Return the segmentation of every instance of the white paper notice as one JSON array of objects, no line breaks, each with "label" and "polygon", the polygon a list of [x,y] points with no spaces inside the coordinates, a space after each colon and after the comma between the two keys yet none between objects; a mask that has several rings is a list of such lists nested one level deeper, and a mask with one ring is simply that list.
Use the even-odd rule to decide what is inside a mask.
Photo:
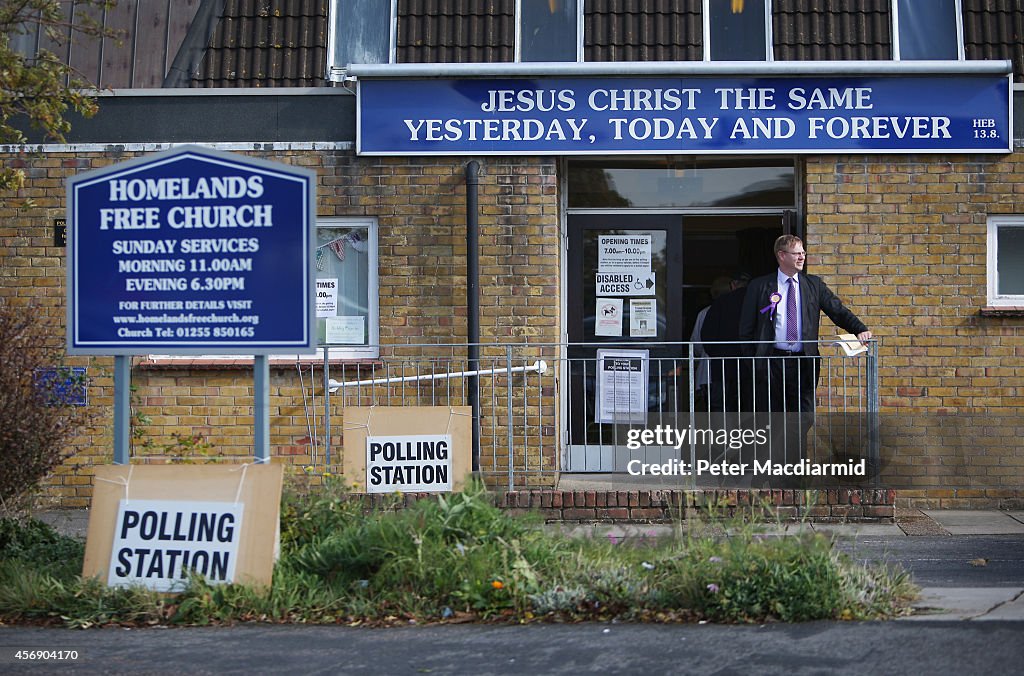
[{"label": "white paper notice", "polygon": [[656,299],[638,299],[634,298],[630,300],[630,337],[657,337],[657,322]]},{"label": "white paper notice", "polygon": [[619,298],[597,298],[594,328],[595,336],[622,336],[622,328],[623,300]]},{"label": "white paper notice", "polygon": [[596,293],[600,295],[645,296],[655,296],[655,272],[648,270],[635,270],[631,271],[621,270],[612,272],[597,272],[595,277]]},{"label": "white paper notice", "polygon": [[648,233],[633,233],[626,235],[603,235],[598,237],[598,268],[599,272],[622,271],[650,271],[652,267],[652,235]]},{"label": "white paper notice", "polygon": [[326,328],[325,343],[330,344],[356,344],[360,345],[365,343],[365,318],[360,316],[329,317],[326,321]]},{"label": "white paper notice", "polygon": [[317,318],[325,318],[337,316],[338,300],[338,278],[316,279],[316,314]]},{"label": "white paper notice", "polygon": [[649,352],[645,350],[597,350],[597,368],[598,372],[596,418],[596,423],[646,422],[647,413],[648,365]]}]

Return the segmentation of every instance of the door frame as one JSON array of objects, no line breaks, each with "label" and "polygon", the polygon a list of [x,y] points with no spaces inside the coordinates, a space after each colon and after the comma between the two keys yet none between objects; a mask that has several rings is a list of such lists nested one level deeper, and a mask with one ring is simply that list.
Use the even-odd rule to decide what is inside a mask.
[{"label": "door frame", "polygon": [[[562,315],[565,321],[563,335],[566,343],[563,352],[564,371],[560,375],[562,385],[560,390],[561,431],[560,472],[618,472],[623,458],[635,457],[636,452],[627,452],[624,446],[616,444],[572,445],[570,436],[572,408],[568,391],[573,385],[568,366],[573,350],[570,339],[570,326],[581,327],[585,309],[580,302],[574,305],[569,301],[570,286],[582,276],[584,255],[570,246],[570,240],[581,242],[584,230],[622,229],[609,221],[632,217],[656,216],[663,220],[656,225],[635,227],[639,231],[665,228],[669,276],[668,289],[681,303],[683,272],[682,238],[687,216],[774,216],[780,218],[783,234],[805,235],[801,217],[796,209],[783,207],[725,208],[693,208],[661,209],[567,208],[563,211],[563,252],[566,263],[562,268]],[[688,342],[689,336],[682,336],[683,312],[668,312],[666,307],[666,339],[678,334],[678,342]],[[624,340],[608,346],[626,347],[631,343],[639,349],[652,349],[652,355],[669,353],[671,345],[647,341]],[[652,447],[646,450],[647,462],[665,461],[674,455],[670,449]],[[596,220],[581,227],[572,222],[582,216],[588,216]],[[582,464],[579,459],[589,453],[598,455],[595,468],[587,457]],[[595,351],[602,343],[593,343]],[[667,293],[666,304],[671,302]]]}]

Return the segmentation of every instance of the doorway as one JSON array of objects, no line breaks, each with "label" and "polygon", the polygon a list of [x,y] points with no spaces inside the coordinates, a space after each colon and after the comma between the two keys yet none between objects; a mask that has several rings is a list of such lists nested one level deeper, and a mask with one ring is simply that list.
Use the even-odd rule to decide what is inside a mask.
[{"label": "doorway", "polygon": [[569,165],[569,213],[567,217],[567,336],[568,340],[567,449],[563,456],[563,472],[622,472],[631,459],[654,464],[680,457],[677,449],[647,446],[634,451],[625,447],[629,430],[671,423],[680,413],[689,411],[692,388],[689,343],[698,313],[712,301],[712,289],[741,272],[754,277],[776,269],[771,247],[779,234],[797,233],[793,165],[776,162],[763,166],[706,167],[702,169],[670,170],[640,165],[611,166],[582,162]]}]

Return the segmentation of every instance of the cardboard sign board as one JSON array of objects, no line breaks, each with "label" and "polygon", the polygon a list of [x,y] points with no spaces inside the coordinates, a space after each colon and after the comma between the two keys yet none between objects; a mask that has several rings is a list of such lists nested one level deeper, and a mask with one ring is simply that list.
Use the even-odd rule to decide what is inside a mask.
[{"label": "cardboard sign board", "polygon": [[271,584],[277,548],[283,469],[280,465],[239,465],[167,466],[121,465],[97,467],[82,576],[103,578],[110,586],[140,585],[157,591],[174,592],[184,587],[191,572],[203,574],[210,583]]},{"label": "cardboard sign board", "polygon": [[472,439],[472,407],[376,407],[349,407],[345,409],[344,432],[344,474],[357,490],[373,493],[402,492],[448,492],[461,489],[471,469]]}]

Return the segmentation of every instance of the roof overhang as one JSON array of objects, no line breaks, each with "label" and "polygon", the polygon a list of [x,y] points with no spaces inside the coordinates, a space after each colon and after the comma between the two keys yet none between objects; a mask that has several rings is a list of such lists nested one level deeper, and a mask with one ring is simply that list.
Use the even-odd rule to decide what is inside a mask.
[{"label": "roof overhang", "polygon": [[1008,74],[1014,72],[1010,60],[951,60],[947,61],[859,61],[693,62],[562,62],[471,64],[467,63],[439,64],[351,64],[345,70],[348,78],[468,78],[545,77],[660,76],[766,76],[883,75]]}]

